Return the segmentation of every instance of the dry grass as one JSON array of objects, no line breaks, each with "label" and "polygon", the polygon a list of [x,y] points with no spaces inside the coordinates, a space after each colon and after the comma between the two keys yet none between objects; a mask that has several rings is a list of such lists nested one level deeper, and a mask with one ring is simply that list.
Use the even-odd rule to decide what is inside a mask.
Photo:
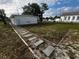
[{"label": "dry grass", "polygon": [[6,25],[4,25],[1,21],[0,24],[0,59],[32,59],[33,57],[33,56],[26,46],[25,46],[16,34],[12,29],[10,26]]},{"label": "dry grass", "polygon": [[[44,24],[33,25],[21,26],[34,33],[35,33],[41,37],[45,38],[53,42],[57,43],[63,38],[66,33],[67,33],[70,29],[73,33],[75,30],[79,30],[79,24],[77,23],[78,24],[71,23],[67,24],[69,23],[42,23]],[[72,37],[72,40],[74,40],[74,39],[79,41],[79,31],[77,31],[77,34],[76,35],[72,35],[71,33]],[[66,36],[66,38],[67,38],[67,37]],[[69,34],[69,35],[70,35],[70,34]]]}]

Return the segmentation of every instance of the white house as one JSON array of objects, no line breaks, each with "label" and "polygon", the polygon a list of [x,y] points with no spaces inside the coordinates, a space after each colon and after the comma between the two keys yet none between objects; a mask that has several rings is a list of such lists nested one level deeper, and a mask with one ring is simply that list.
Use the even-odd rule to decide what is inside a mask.
[{"label": "white house", "polygon": [[66,12],[61,15],[61,19],[59,19],[63,22],[68,22],[79,23],[79,12]]},{"label": "white house", "polygon": [[22,25],[33,24],[37,24],[38,22],[38,17],[37,16],[27,15],[17,15],[12,18],[11,19],[12,24],[15,25]]}]

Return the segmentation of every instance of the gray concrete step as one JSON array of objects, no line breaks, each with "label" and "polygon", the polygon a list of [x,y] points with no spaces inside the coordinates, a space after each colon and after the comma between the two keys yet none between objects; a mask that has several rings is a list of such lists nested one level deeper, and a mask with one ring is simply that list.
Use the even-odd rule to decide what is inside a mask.
[{"label": "gray concrete step", "polygon": [[[28,31],[26,31],[22,29],[23,30],[19,30],[19,31],[24,38],[28,38],[29,42],[33,44],[35,47],[41,46],[44,42],[43,40],[35,36],[33,35],[35,34],[32,34]],[[55,48],[51,46],[46,45],[49,47],[46,48],[45,46],[45,48],[41,50],[45,55],[45,56],[49,57],[51,55]],[[30,41],[31,41],[32,42],[30,42]]]},{"label": "gray concrete step", "polygon": [[31,41],[35,39],[37,39],[37,37],[32,37],[27,40]]},{"label": "gray concrete step", "polygon": [[45,42],[42,40],[40,40],[35,43],[34,44],[36,47]]},{"label": "gray concrete step", "polygon": [[27,34],[22,36],[25,37],[25,38],[33,36],[33,34]]},{"label": "gray concrete step", "polygon": [[19,32],[23,31],[27,31],[25,30],[20,28],[18,29],[19,28],[15,29],[19,31]]},{"label": "gray concrete step", "polygon": [[47,48],[42,51],[45,55],[49,57],[51,55],[55,48],[51,46],[48,46]]},{"label": "gray concrete step", "polygon": [[28,32],[30,31],[24,32],[26,31],[20,33],[23,35],[30,33]]}]

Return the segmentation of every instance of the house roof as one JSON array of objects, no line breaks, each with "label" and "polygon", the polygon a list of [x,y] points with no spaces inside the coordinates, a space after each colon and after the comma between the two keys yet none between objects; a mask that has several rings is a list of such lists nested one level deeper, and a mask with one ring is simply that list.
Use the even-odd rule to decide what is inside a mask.
[{"label": "house roof", "polygon": [[65,16],[72,15],[79,15],[79,11],[75,12],[63,12],[61,16]]},{"label": "house roof", "polygon": [[23,16],[21,17],[25,16],[26,17],[27,16],[31,16],[36,17],[38,16],[28,15],[12,15],[10,18],[20,17]]}]

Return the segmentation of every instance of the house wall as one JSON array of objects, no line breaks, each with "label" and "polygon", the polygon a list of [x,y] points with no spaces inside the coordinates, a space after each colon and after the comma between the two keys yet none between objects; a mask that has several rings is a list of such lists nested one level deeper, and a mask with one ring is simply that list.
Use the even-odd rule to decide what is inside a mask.
[{"label": "house wall", "polygon": [[37,24],[38,23],[37,19],[39,18],[35,16],[22,15],[20,16],[15,16],[13,20],[12,18],[12,23],[15,25],[20,25],[33,24]]},{"label": "house wall", "polygon": [[56,18],[55,21],[57,22],[61,22],[61,18]]},{"label": "house wall", "polygon": [[17,25],[16,22],[17,21],[13,18],[11,18],[11,20],[12,24]]},{"label": "house wall", "polygon": [[77,19],[79,16],[79,15],[71,15],[73,16],[70,15],[68,16],[61,16],[62,22],[78,22],[79,24],[79,19]]}]

